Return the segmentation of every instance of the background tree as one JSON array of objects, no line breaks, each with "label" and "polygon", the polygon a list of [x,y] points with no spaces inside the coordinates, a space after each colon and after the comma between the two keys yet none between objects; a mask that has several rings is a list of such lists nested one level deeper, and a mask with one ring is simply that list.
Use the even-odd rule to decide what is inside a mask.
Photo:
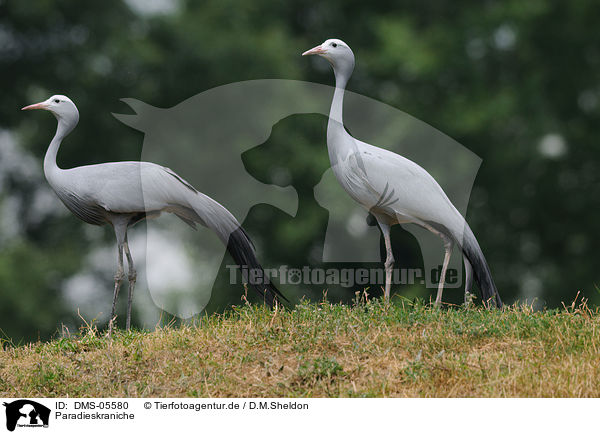
[{"label": "background tree", "polygon": [[[63,324],[78,324],[76,313],[65,294],[65,282],[85,265],[91,247],[112,248],[112,234],[78,222],[48,191],[40,164],[55,126],[52,117],[23,116],[18,108],[56,93],[67,93],[79,106],[82,121],[58,154],[61,167],[140,158],[142,135],[116,121],[109,113],[125,111],[118,98],[131,96],[159,107],[170,107],[193,95],[216,86],[244,80],[270,78],[300,79],[332,85],[331,73],[301,58],[298,54],[329,37],[341,37],[353,47],[358,63],[348,89],[388,103],[436,127],[484,159],[475,183],[467,217],[482,246],[504,300],[538,298],[538,305],[555,306],[572,299],[579,290],[596,303],[600,300],[597,289],[599,253],[593,247],[600,234],[596,214],[600,204],[599,148],[600,36],[594,27],[600,16],[600,4],[592,0],[560,1],[379,1],[278,2],[274,1],[106,1],[99,3],[6,0],[0,3],[0,80],[4,83],[0,108],[0,329],[13,341],[47,338]],[[259,179],[286,157],[292,183],[300,193],[310,191],[327,161],[323,117],[311,116],[285,119],[274,130],[268,153],[252,151],[243,156],[248,171]],[[307,203],[293,223],[262,204],[253,208],[244,224],[262,247],[266,263],[284,259],[292,264],[307,264],[307,255],[326,222],[326,212],[315,204]],[[400,228],[395,229],[396,251],[409,263],[419,263],[418,244]],[[217,296],[209,306],[212,311],[240,299],[234,291]],[[297,137],[288,147],[297,150],[293,155],[282,155],[273,144],[287,136]],[[425,288],[396,288],[399,294],[429,297]],[[269,241],[260,239],[265,223],[272,229]],[[307,294],[319,297],[317,288],[309,288]],[[97,290],[108,295],[110,284]],[[287,132],[305,130],[305,136]],[[281,252],[276,246],[292,246]]]}]

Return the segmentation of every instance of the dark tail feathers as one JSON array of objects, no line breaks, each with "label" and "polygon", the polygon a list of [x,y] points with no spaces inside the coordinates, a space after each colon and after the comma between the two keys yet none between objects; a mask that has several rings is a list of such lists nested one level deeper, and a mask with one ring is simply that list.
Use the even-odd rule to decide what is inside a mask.
[{"label": "dark tail feathers", "polygon": [[482,293],[482,298],[485,303],[490,303],[495,301],[496,307],[501,308],[503,304],[491,275],[489,267],[481,249],[474,235],[469,226],[465,223],[463,238],[463,242],[459,243],[462,247],[463,252],[473,269],[476,281]]},{"label": "dark tail feathers", "polygon": [[[274,306],[276,301],[282,302],[282,300],[289,301],[268,279],[265,275],[263,270],[256,257],[254,247],[250,239],[244,230],[241,226],[230,234],[227,249],[234,260],[240,267],[247,267],[250,282],[248,284],[262,296],[269,305]],[[258,275],[259,284],[253,284],[252,279]]]}]

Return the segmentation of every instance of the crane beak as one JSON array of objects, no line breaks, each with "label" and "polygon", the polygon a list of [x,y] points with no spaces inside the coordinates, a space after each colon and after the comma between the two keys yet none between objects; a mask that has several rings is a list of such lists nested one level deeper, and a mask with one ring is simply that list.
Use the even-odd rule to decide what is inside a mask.
[{"label": "crane beak", "polygon": [[325,54],[326,52],[326,50],[321,46],[323,45],[319,45],[315,47],[302,53],[302,56],[313,55],[318,55]]},{"label": "crane beak", "polygon": [[39,103],[30,105],[29,105],[22,108],[21,110],[27,110],[42,109],[47,110],[48,108],[44,101]]}]

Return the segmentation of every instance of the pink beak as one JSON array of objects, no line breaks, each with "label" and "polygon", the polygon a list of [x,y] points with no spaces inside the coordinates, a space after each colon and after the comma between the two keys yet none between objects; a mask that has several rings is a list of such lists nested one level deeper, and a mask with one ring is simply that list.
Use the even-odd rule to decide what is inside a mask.
[{"label": "pink beak", "polygon": [[47,109],[47,107],[45,103],[44,102],[40,102],[40,103],[29,105],[22,108],[21,110],[26,110],[43,109]]},{"label": "pink beak", "polygon": [[302,56],[311,55],[325,54],[326,52],[326,50],[321,46],[323,45],[319,45],[309,50],[302,53]]}]

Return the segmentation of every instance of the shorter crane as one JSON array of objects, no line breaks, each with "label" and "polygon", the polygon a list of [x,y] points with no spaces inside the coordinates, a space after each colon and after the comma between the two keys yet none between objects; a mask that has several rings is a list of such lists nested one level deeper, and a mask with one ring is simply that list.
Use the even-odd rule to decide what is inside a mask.
[{"label": "shorter crane", "polygon": [[86,223],[97,225],[109,224],[113,226],[117,241],[118,258],[117,269],[114,279],[114,291],[111,315],[109,321],[109,336],[112,332],[117,298],[121,282],[124,277],[123,252],[127,256],[129,288],[126,329],[130,330],[133,293],[136,281],[136,272],[127,238],[127,229],[145,218],[156,217],[162,212],[171,212],[193,228],[198,223],[213,230],[224,244],[237,264],[248,268],[254,276],[259,276],[250,285],[263,296],[264,300],[273,306],[279,301],[287,300],[275,286],[269,282],[256,256],[251,240],[233,215],[222,205],[200,192],[170,169],[150,162],[116,162],[82,166],[64,170],[58,167],[56,159],[61,142],[77,125],[79,118],[78,109],[70,99],[63,95],[54,95],[45,101],[22,108],[22,110],[42,109],[52,112],[58,121],[58,127],[46,153],[44,161],[44,173],[53,190],[70,211]]}]

